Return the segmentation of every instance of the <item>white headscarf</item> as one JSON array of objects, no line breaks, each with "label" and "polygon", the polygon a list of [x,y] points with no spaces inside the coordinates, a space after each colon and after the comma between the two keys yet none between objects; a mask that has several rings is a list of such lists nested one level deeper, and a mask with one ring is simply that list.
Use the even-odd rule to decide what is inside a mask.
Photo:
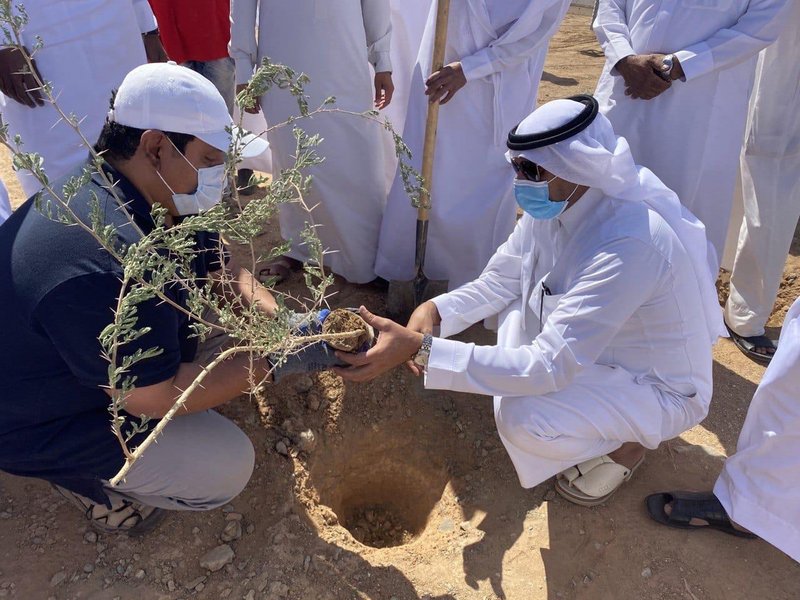
[{"label": "white headscarf", "polygon": [[[599,113],[588,127],[573,137],[545,147],[522,151],[507,151],[507,158],[523,157],[539,165],[563,180],[601,190],[607,196],[628,201],[643,202],[662,217],[674,232],[688,254],[697,280],[710,340],[713,344],[719,336],[727,336],[715,286],[716,276],[714,270],[716,255],[713,247],[707,240],[703,223],[681,204],[676,194],[668,188],[647,168],[636,165],[626,139],[616,135],[609,120]],[[516,131],[520,135],[534,135],[558,128],[573,120],[585,109],[585,105],[572,100],[560,99],[544,104],[521,122]]]}]

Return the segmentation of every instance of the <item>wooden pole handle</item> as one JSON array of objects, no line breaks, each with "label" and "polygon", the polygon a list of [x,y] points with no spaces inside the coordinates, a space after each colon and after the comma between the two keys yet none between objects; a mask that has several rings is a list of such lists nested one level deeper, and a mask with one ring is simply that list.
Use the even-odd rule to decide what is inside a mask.
[{"label": "wooden pole handle", "polygon": [[[440,103],[428,103],[428,108],[424,140],[422,162],[422,172],[423,184],[426,190],[420,195],[420,206],[418,210],[418,221],[428,221],[429,207],[431,203],[430,193],[433,183],[433,170],[438,119]],[[432,60],[432,73],[441,70],[443,66],[446,47],[450,0],[438,0],[434,44]]]}]

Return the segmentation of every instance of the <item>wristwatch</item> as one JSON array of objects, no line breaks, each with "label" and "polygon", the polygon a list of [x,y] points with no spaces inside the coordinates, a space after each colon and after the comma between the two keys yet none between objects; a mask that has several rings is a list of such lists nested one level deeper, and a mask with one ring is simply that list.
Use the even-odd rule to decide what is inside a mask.
[{"label": "wristwatch", "polygon": [[431,350],[433,337],[430,333],[424,334],[421,346],[419,350],[412,359],[414,363],[422,367],[427,367]]},{"label": "wristwatch", "polygon": [[657,72],[658,76],[667,81],[671,81],[672,77],[671,73],[674,66],[675,54],[667,54],[662,60],[662,70]]}]

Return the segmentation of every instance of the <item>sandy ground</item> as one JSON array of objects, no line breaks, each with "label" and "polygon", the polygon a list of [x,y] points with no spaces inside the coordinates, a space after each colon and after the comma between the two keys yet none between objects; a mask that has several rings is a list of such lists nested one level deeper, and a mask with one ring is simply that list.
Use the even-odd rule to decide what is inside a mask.
[{"label": "sandy ground", "polygon": [[[400,370],[366,385],[346,385],[330,374],[298,379],[271,389],[267,400],[240,399],[223,410],[248,432],[257,450],[256,472],[245,491],[229,507],[203,514],[173,514],[146,539],[95,535],[73,508],[52,494],[46,483],[0,474],[0,599],[183,599],[190,598],[395,599],[431,598],[477,599],[639,599],[680,600],[794,599],[800,588],[800,566],[763,541],[745,541],[709,532],[690,533],[658,527],[645,516],[642,500],[647,493],[674,488],[709,489],[726,455],[732,453],[750,400],[764,369],[748,360],[726,339],[715,350],[715,395],[710,415],[702,424],[651,453],[636,475],[604,508],[578,509],[553,494],[551,481],[530,490],[522,490],[494,429],[490,398],[421,390],[419,382]],[[592,90],[603,60],[584,15],[570,15],[552,45],[540,94],[543,100]],[[379,291],[341,284],[334,304],[349,306],[364,303],[379,312],[385,304]],[[797,294],[797,249],[793,249],[773,324],[777,325]],[[214,573],[200,566],[203,555],[225,542],[235,556]],[[5,159],[1,172],[18,206],[21,194]],[[463,338],[492,343],[490,334],[473,328]],[[261,242],[273,243],[277,232],[271,224]],[[298,277],[287,284],[289,290],[302,290]]]}]

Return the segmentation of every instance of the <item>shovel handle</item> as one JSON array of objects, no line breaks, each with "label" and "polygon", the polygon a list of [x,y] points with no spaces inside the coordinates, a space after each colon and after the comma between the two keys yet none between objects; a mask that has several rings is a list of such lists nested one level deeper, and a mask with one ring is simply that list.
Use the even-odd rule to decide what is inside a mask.
[{"label": "shovel handle", "polygon": [[[427,222],[430,203],[430,190],[432,186],[432,182],[436,137],[440,103],[428,103],[422,161],[422,176],[425,189],[420,196],[420,206],[418,210],[418,221]],[[450,0],[438,0],[434,44],[432,60],[432,73],[441,70],[443,66],[446,47]]]}]

